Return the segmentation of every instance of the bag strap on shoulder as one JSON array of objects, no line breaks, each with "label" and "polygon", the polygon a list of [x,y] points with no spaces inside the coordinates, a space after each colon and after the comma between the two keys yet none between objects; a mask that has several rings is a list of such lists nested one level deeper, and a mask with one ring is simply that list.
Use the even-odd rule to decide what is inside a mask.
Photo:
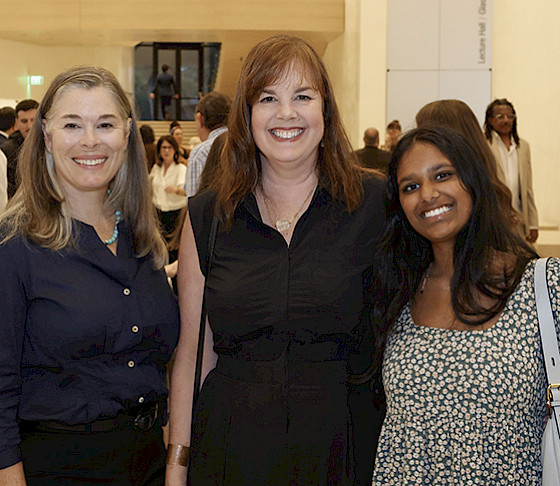
[{"label": "bag strap on shoulder", "polygon": [[539,258],[536,263],[534,272],[536,305],[546,374],[548,383],[547,390],[547,406],[553,410],[552,415],[556,418],[557,430],[560,423],[560,354],[558,350],[558,340],[550,300],[546,273],[548,258]]}]

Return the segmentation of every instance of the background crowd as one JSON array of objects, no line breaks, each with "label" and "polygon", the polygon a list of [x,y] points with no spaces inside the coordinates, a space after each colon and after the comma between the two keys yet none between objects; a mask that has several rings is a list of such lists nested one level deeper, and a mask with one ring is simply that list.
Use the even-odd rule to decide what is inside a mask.
[{"label": "background crowd", "polygon": [[[545,417],[546,376],[542,360],[532,278],[538,229],[529,144],[518,135],[516,110],[508,99],[496,99],[488,106],[482,129],[471,109],[460,100],[439,100],[425,105],[416,116],[417,128],[404,134],[397,119],[387,125],[382,146],[378,128],[365,129],[363,149],[353,150],[344,131],[326,66],[310,45],[299,38],[280,35],[259,42],[244,60],[234,99],[214,91],[200,98],[194,117],[201,143],[191,150],[183,146],[180,121],[156,141],[150,125],[140,126],[118,80],[105,69],[87,66],[70,69],[56,77],[42,101],[27,100],[0,110],[0,346],[0,484],[78,484],[113,480],[117,484],[334,484],[540,484],[540,443]],[[551,259],[548,268],[550,297],[560,323],[559,259]],[[165,65],[153,94],[159,96],[164,119],[174,92]],[[198,397],[197,372],[203,384]]]}]

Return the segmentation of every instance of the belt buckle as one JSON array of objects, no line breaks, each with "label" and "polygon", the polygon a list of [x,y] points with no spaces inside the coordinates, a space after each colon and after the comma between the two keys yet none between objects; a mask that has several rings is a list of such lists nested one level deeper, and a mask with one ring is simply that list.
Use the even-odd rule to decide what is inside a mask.
[{"label": "belt buckle", "polygon": [[156,403],[154,408],[148,412],[143,413],[139,413],[134,419],[134,427],[142,431],[146,432],[150,430],[153,426],[158,416],[159,404],[160,403]]}]

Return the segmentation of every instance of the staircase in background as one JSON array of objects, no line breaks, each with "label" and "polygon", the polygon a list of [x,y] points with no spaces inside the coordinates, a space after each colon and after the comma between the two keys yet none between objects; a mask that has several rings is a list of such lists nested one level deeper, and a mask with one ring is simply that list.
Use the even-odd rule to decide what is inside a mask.
[{"label": "staircase in background", "polygon": [[[161,136],[170,134],[169,128],[171,121],[142,120],[138,122],[138,126],[146,124],[151,126],[154,131],[155,135],[155,139],[156,143]],[[179,121],[180,124],[183,131],[183,145],[188,147],[190,138],[194,136],[195,137],[197,136],[196,123],[195,121]]]}]

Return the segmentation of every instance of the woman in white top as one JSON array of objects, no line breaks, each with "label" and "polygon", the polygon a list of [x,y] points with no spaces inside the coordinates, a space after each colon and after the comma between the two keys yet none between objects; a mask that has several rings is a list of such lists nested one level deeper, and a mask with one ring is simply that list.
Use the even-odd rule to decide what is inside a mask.
[{"label": "woman in white top", "polygon": [[154,203],[158,211],[162,227],[162,232],[166,238],[171,234],[175,226],[176,221],[181,209],[186,205],[187,201],[184,186],[186,175],[186,166],[178,161],[178,155],[179,153],[177,141],[171,136],[167,135],[162,137],[158,140],[156,149],[157,155],[156,163],[149,174],[152,182]]}]

